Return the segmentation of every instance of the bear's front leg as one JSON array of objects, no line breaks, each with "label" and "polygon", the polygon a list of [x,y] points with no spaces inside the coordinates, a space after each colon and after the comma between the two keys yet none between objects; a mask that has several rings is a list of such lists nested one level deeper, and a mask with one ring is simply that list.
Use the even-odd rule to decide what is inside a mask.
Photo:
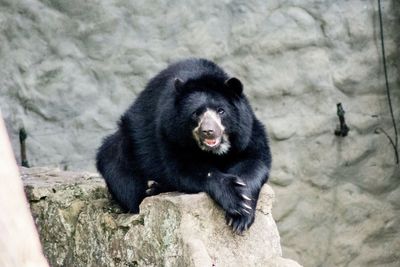
[{"label": "bear's front leg", "polygon": [[250,227],[254,221],[256,204],[259,192],[268,175],[268,166],[260,164],[260,161],[251,159],[232,162],[231,166],[223,172],[219,169],[196,161],[195,164],[183,158],[176,158],[178,159],[166,167],[168,180],[178,191],[189,193],[205,192],[225,210],[227,222],[233,229],[237,233],[241,233]]},{"label": "bear's front leg", "polygon": [[[255,205],[254,197],[247,184],[243,179],[236,175],[223,173],[216,169],[210,170],[202,165],[197,166],[198,171],[194,173],[185,170],[183,167],[171,169],[168,177],[174,177],[175,187],[178,191],[189,193],[205,192],[219,205],[225,210],[227,221],[233,228],[235,232],[240,233],[249,228],[254,221]],[[179,165],[176,163],[175,167]]]},{"label": "bear's front leg", "polygon": [[[234,212],[226,211],[225,218],[227,225],[228,225],[232,228],[234,232],[238,234],[242,234],[244,230],[245,231],[254,223],[255,217],[256,201],[252,198],[250,198],[246,196],[246,198],[242,200],[239,200],[237,205],[242,206],[246,205],[247,209],[241,210],[241,212]],[[245,195],[247,193],[245,189],[241,190],[245,192]]]},{"label": "bear's front leg", "polygon": [[239,199],[233,200],[238,202],[237,206],[245,206],[250,208],[237,213],[227,210],[226,219],[227,224],[230,225],[235,232],[240,233],[249,228],[253,224],[255,217],[255,211],[260,191],[262,187],[267,180],[269,175],[270,162],[267,160],[253,159],[257,157],[253,157],[238,162],[232,165],[228,170],[229,175],[236,177],[236,182],[238,178],[243,184],[239,190],[233,185],[231,190],[236,190],[242,195],[244,199],[240,200]]},{"label": "bear's front leg", "polygon": [[227,212],[225,217],[228,225],[237,233],[241,233],[249,228],[254,221],[255,215],[255,209],[256,203],[246,182],[238,176],[229,174],[215,173],[208,173],[207,193]]}]

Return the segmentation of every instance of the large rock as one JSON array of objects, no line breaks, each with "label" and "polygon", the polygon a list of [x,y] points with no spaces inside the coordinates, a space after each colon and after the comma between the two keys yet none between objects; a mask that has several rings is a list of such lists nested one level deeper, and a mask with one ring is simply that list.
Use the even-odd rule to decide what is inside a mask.
[{"label": "large rock", "polygon": [[[70,0],[0,0],[0,105],[16,151],[19,156],[18,129],[24,125],[28,133],[27,146],[28,158],[33,166],[57,166],[64,169],[94,170],[94,154],[102,138],[113,131],[119,117],[150,78],[172,61],[191,56],[210,58],[244,81],[245,91],[261,120],[266,124],[271,136],[273,163],[271,182],[278,197],[273,212],[281,234],[283,253],[307,266],[399,266],[400,236],[399,218],[400,171],[394,162],[394,153],[389,141],[379,128],[394,136],[386,94],[381,51],[378,6],[376,0],[327,1],[321,0],[201,0],[171,0],[167,1],[121,0],[86,1]],[[396,0],[381,0],[389,82],[396,121],[400,119],[400,53],[400,2]],[[342,102],[350,132],[347,138],[339,138],[333,135],[337,123],[336,102]]]},{"label": "large rock", "polygon": [[292,267],[300,266],[296,262],[282,258],[279,233],[271,214],[274,193],[268,185],[264,185],[257,210],[256,220],[252,227],[242,235],[234,234],[225,223],[223,211],[204,193],[190,195],[186,194],[170,193],[146,198],[140,206],[141,212],[136,215],[122,213],[116,205],[111,203],[103,181],[95,174],[85,173],[62,172],[54,169],[36,168],[23,171],[23,180],[34,217],[38,226],[45,253],[52,266],[167,266],[176,267],[247,266],[261,266]]}]

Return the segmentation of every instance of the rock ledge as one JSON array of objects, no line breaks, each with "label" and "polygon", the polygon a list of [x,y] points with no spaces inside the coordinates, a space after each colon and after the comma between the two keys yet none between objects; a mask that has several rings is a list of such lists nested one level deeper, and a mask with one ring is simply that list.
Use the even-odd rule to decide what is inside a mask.
[{"label": "rock ledge", "polygon": [[264,186],[257,209],[256,220],[250,230],[241,236],[234,234],[225,223],[222,210],[204,193],[192,194],[169,193],[147,198],[140,204],[141,213],[135,215],[122,213],[116,204],[111,201],[103,181],[97,174],[66,172],[53,169],[35,168],[21,170],[25,188],[35,220],[38,226],[45,253],[52,266],[180,266],[184,267],[225,266],[300,266],[294,261],[282,258],[279,233],[271,214],[274,193],[268,185]]}]

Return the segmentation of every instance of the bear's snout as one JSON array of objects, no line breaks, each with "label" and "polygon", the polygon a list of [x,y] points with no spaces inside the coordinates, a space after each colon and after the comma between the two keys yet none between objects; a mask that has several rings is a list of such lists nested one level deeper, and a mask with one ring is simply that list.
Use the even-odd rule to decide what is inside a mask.
[{"label": "bear's snout", "polygon": [[201,139],[217,139],[221,137],[224,131],[224,127],[222,125],[221,120],[217,113],[212,110],[208,109],[201,117],[198,128],[198,135],[199,133]]},{"label": "bear's snout", "polygon": [[200,126],[200,132],[202,137],[205,138],[211,138],[213,139],[222,135],[222,130],[216,121],[211,118],[205,118]]},{"label": "bear's snout", "polygon": [[229,149],[230,145],[228,139],[228,137],[225,133],[225,128],[222,123],[219,115],[213,110],[208,109],[199,117],[199,121],[197,126],[193,132],[194,138],[197,142],[199,146],[202,150],[208,151],[212,151],[217,154],[223,154]]}]

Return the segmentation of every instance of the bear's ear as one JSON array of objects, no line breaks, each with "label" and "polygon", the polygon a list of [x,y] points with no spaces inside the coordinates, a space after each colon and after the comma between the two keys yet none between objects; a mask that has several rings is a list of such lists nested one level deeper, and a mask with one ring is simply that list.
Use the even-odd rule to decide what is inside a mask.
[{"label": "bear's ear", "polygon": [[238,95],[241,95],[243,90],[243,86],[240,80],[234,77],[231,77],[225,81],[224,85]]},{"label": "bear's ear", "polygon": [[184,84],[183,80],[179,78],[175,78],[174,83],[175,90],[179,93],[181,92]]}]

